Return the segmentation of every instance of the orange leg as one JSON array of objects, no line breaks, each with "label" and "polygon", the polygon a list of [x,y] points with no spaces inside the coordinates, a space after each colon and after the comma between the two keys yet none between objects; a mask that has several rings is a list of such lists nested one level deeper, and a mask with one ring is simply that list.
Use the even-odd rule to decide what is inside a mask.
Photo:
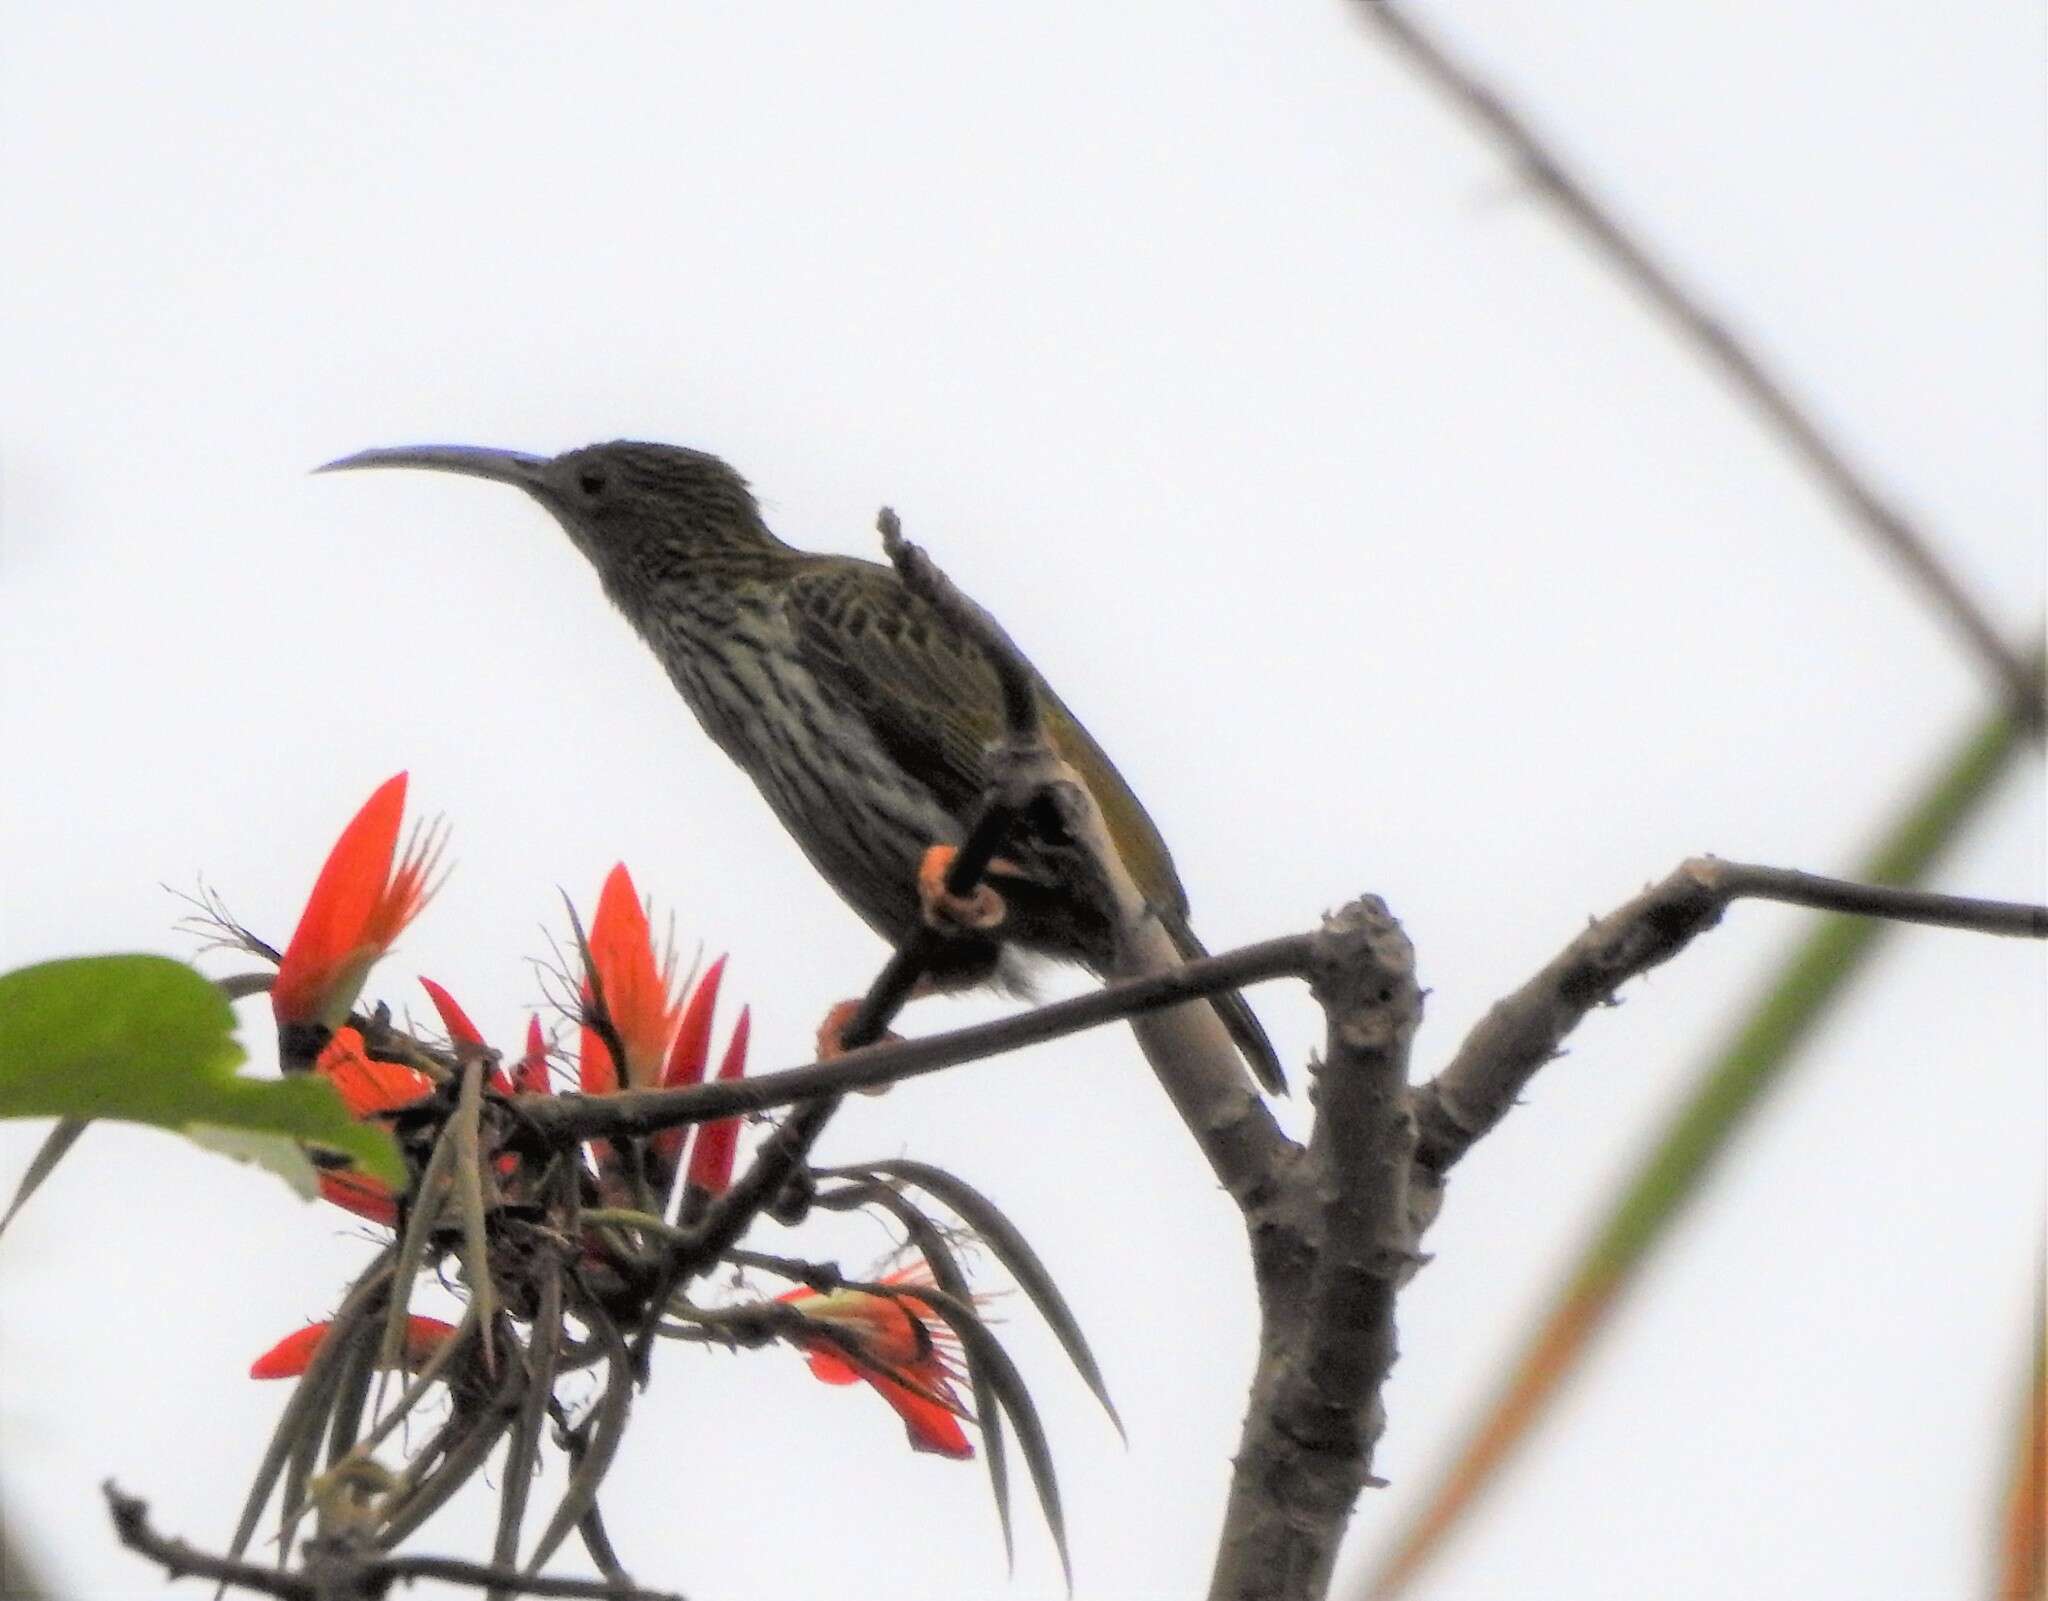
[{"label": "orange leg", "polygon": [[[946,888],[945,879],[958,850],[950,845],[934,844],[924,853],[917,875],[918,894],[927,924],[951,933],[983,933],[1000,926],[1008,913],[1001,894],[984,882],[968,897],[953,896]],[[1016,873],[1015,865],[997,861],[990,865],[998,870]]]},{"label": "orange leg", "polygon": [[[857,998],[840,1001],[830,1008],[817,1030],[816,1041],[819,1062],[828,1062],[842,1056],[848,1048],[843,1042],[844,1031],[861,1008],[863,1001]],[[858,1093],[872,1096],[885,1094],[891,1086],[883,1084],[865,1089]],[[876,1043],[900,1043],[902,1037],[893,1032],[885,1032]]]},{"label": "orange leg", "polygon": [[[819,1026],[816,1037],[819,1062],[831,1061],[844,1054],[846,1048],[842,1036],[847,1025],[851,1023],[863,1004],[860,997],[841,1001],[832,1006]],[[889,1031],[877,1043],[900,1043],[901,1037]]]}]

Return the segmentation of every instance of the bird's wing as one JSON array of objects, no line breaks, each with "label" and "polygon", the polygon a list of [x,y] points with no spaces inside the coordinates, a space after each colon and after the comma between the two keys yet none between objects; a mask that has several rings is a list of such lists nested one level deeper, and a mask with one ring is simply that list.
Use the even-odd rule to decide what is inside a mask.
[{"label": "bird's wing", "polygon": [[[823,690],[864,721],[893,760],[918,776],[945,810],[964,819],[985,789],[984,750],[1002,732],[1001,685],[982,651],[884,567],[842,558],[797,575],[786,590],[786,606],[801,658]],[[1034,675],[1049,739],[1063,759],[1081,773],[1103,814],[1108,833],[1141,892],[1156,906],[1184,917],[1187,902],[1162,836],[1105,753],[1045,683]]]}]

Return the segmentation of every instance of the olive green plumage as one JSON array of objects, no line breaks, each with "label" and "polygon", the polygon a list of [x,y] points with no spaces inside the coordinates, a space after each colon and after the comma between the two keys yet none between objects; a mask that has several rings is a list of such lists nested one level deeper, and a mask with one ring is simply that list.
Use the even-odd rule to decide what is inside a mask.
[{"label": "olive green plumage", "polygon": [[[984,752],[1003,731],[1000,685],[979,647],[881,564],[795,550],[769,532],[743,479],[718,457],[677,447],[619,441],[547,457],[443,445],[367,451],[331,467],[403,466],[456,472],[519,485],[551,512],[595,567],[607,592],[649,644],[707,731],[749,775],[820,872],[884,939],[899,939],[919,914],[914,874],[926,846],[958,842],[985,789]],[[1022,833],[1003,850],[1018,872],[992,875],[1010,908],[1000,940],[952,940],[933,979],[944,989],[1018,980],[1017,948],[1107,971],[1111,955],[1108,917],[1060,887],[1040,844]],[[1126,869],[1185,957],[1202,953],[1187,920],[1187,898],[1160,833],[1108,757],[1042,679],[1037,684],[1047,736],[1088,785]],[[1259,1083],[1278,1093],[1284,1086],[1271,1044],[1240,996],[1212,1001]]]}]

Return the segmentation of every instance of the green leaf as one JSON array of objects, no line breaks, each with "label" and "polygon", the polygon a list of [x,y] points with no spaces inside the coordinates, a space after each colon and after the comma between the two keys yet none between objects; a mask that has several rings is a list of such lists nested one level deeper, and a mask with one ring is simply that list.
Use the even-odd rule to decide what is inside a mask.
[{"label": "green leaf", "polygon": [[316,1199],[319,1194],[319,1173],[303,1146],[296,1140],[274,1134],[207,1124],[193,1124],[184,1130],[186,1137],[196,1144],[219,1155],[261,1167],[275,1174],[303,1199]]},{"label": "green leaf", "polygon": [[203,1128],[308,1141],[346,1154],[366,1172],[395,1186],[407,1181],[399,1152],[387,1132],[354,1120],[333,1086],[314,1076],[263,1081],[236,1076],[246,1054],[234,1037],[235,1018],[228,1002],[208,979],[183,963],[147,954],[62,959],[0,974],[0,1117],[110,1118],[145,1123],[184,1133]]}]

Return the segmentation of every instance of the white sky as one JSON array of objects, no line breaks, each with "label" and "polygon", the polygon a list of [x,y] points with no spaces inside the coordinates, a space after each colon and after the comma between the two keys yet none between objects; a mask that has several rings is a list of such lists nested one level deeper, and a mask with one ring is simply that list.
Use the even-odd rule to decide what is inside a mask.
[{"label": "white sky", "polygon": [[[1432,993],[1418,1072],[1580,925],[1692,851],[1838,870],[1983,699],[1948,637],[1739,408],[1338,5],[403,6],[353,5],[0,10],[0,437],[6,829],[0,964],[117,948],[190,952],[162,884],[213,883],[256,929],[282,938],[337,827],[378,779],[409,767],[418,806],[451,817],[459,871],[378,982],[418,1013],[423,970],[509,1042],[538,994],[527,960],[620,856],[755,1006],[758,1065],[797,1063],[825,1006],[863,987],[882,954],[705,739],[559,532],[508,490],[413,476],[312,480],[309,466],[365,445],[454,440],[547,451],[620,434],[677,440],[729,455],[794,542],[870,554],[879,502],[1006,622],[1116,757],[1168,833],[1212,947],[1296,929],[1365,888],[1405,918]],[[1427,1596],[1947,1597],[1976,1592],[2041,1235],[2044,975],[2040,949],[1931,931],[1901,937],[1727,1167],[1550,1431]],[[2043,23],[2034,5],[1492,3],[1432,9],[1818,407],[2016,634],[2043,610]],[[1056,1445],[1083,1597],[1186,1597],[1204,1584],[1252,1349],[1238,1226],[1120,1030],[905,1087],[840,1119],[829,1158],[912,1153],[954,1168],[1010,1209],[1078,1306],[1131,1428],[1127,1454],[1016,1298],[1002,1330],[1036,1385]],[[179,1534],[217,1545],[283,1396],[241,1376],[256,1351],[331,1303],[365,1244],[263,1178],[145,1132],[95,1129],[0,1250],[0,1487],[65,1597],[158,1593],[154,1574],[113,1546],[93,1487],[111,1473]],[[1029,1513],[1007,1582],[980,1469],[909,1457],[879,1400],[813,1384],[795,1356],[668,1353],[605,1504],[634,1573],[701,1598],[1055,1596],[1058,1573]],[[1387,1431],[1349,1567],[1410,1503],[1711,1035],[1804,922],[1746,908],[1580,1035],[1457,1179],[1403,1321]],[[1955,891],[2040,895],[2042,786],[2029,772],[1940,873]],[[1318,1020],[1302,994],[1257,997],[1298,1078]],[[430,1526],[423,1549],[476,1550],[489,1512],[480,1497]],[[10,1187],[43,1129],[0,1129],[0,1187]],[[914,1010],[918,1030],[989,1014],[993,1002]],[[879,1232],[837,1237],[860,1266]]]}]

